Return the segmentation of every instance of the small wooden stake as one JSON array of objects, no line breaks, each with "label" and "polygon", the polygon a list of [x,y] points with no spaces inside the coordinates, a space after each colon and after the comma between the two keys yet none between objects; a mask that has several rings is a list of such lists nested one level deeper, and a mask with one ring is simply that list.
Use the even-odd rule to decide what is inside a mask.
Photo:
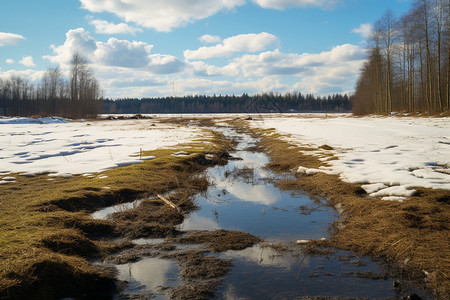
[{"label": "small wooden stake", "polygon": [[175,210],[180,211],[180,208],[172,202],[166,198],[158,194],[157,197],[162,200],[167,204],[174,209],[177,209]]}]

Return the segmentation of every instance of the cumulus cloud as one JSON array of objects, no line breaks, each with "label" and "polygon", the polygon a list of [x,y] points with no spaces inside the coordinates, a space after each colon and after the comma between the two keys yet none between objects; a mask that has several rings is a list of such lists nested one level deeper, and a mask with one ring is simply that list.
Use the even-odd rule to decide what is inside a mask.
[{"label": "cumulus cloud", "polygon": [[8,45],[15,45],[20,42],[20,41],[25,39],[22,35],[11,33],[0,32],[0,47],[2,47]]},{"label": "cumulus cloud", "polygon": [[350,32],[358,34],[362,37],[367,38],[368,38],[372,32],[372,24],[368,23],[364,23],[366,24],[362,24],[357,28],[354,29]]},{"label": "cumulus cloud", "polygon": [[33,60],[32,56],[25,56],[18,62],[21,64],[27,67],[34,67],[36,66]]},{"label": "cumulus cloud", "polygon": [[[251,94],[270,91],[282,93],[292,91],[298,91],[322,95],[329,93],[343,92],[352,90],[366,56],[365,50],[361,47],[349,44],[340,45],[319,53],[285,53],[278,49],[272,50],[266,48],[278,45],[278,38],[267,33],[241,35],[228,38],[215,45],[185,52],[186,61],[182,62],[176,56],[154,53],[154,46],[145,42],[124,40],[113,38],[103,41],[96,40],[83,28],[67,31],[65,43],[53,47],[54,55],[45,57],[54,63],[60,63],[63,69],[69,66],[73,52],[77,51],[87,57],[105,91],[106,97],[137,97],[206,94],[238,94],[247,93]],[[225,61],[220,60],[223,65],[211,64],[201,60],[206,58],[233,55]]]},{"label": "cumulus cloud", "polygon": [[199,41],[203,43],[220,43],[222,41],[220,37],[216,35],[212,36],[214,35],[205,34],[199,38]]},{"label": "cumulus cloud", "polygon": [[63,45],[59,46],[51,45],[51,49],[52,48],[55,55],[53,56],[44,56],[43,58],[50,60],[51,62],[56,63],[63,65],[69,65],[72,57],[73,53],[77,52],[91,59],[93,54],[97,48],[97,44],[96,40],[92,37],[82,28],[69,30],[66,34],[66,39]]},{"label": "cumulus cloud", "polygon": [[18,76],[30,82],[31,83],[38,84],[41,80],[43,76],[45,73],[45,71],[41,71],[32,69],[29,69],[25,70],[9,70],[2,72],[0,70],[0,79],[8,80],[11,76]]},{"label": "cumulus cloud", "polygon": [[265,52],[255,55],[248,54],[233,60],[233,67],[239,69],[242,74],[246,77],[271,76],[295,76],[300,79],[293,87],[293,89],[314,94],[325,94],[331,92],[338,92],[353,89],[356,79],[359,75],[359,71],[366,58],[365,50],[361,47],[349,44],[344,44],[333,48],[329,51],[325,51],[315,54],[307,54],[283,53],[278,50]]},{"label": "cumulus cloud", "polygon": [[69,64],[73,53],[78,52],[87,57],[94,66],[114,67],[138,69],[142,69],[155,74],[167,74],[179,72],[183,69],[184,64],[175,57],[170,55],[156,54],[150,54],[153,46],[144,42],[136,41],[120,40],[116,38],[110,38],[107,42],[97,41],[87,32],[82,28],[70,30],[66,33],[66,40],[62,46],[52,46],[55,55],[43,57],[54,63],[58,63],[64,66]]},{"label": "cumulus cloud", "polygon": [[206,64],[205,62],[201,61],[194,61],[189,63],[193,71],[193,75],[198,76],[204,77],[215,76],[238,76],[239,74],[239,70],[236,66],[235,64],[231,63],[226,66],[222,67],[218,67],[213,65]]},{"label": "cumulus cloud", "polygon": [[[330,69],[336,66],[345,65],[349,62],[354,61],[360,62],[364,60],[366,54],[364,49],[358,46],[347,44],[337,46],[329,51],[325,51],[318,54],[307,54],[283,53],[279,50],[263,52],[257,55],[252,55],[248,54],[238,58],[234,59],[234,63],[240,66],[245,76],[252,76],[260,74],[273,75],[300,75],[312,70],[319,69]],[[360,72],[358,67],[355,72]]]},{"label": "cumulus cloud", "polygon": [[8,64],[13,64],[16,62],[12,59],[7,59],[4,61]]},{"label": "cumulus cloud", "polygon": [[257,34],[243,34],[224,39],[223,42],[214,46],[206,47],[201,47],[196,50],[185,50],[184,53],[185,58],[190,60],[195,59],[206,59],[216,57],[230,56],[237,52],[255,52],[265,50],[268,46],[276,45],[279,41],[278,37],[266,32],[264,32]]},{"label": "cumulus cloud", "polygon": [[128,33],[133,35],[137,32],[142,32],[143,30],[139,28],[133,27],[125,23],[114,24],[103,20],[93,20],[90,22],[94,27],[95,25],[95,29],[96,33],[103,34],[128,34]]},{"label": "cumulus cloud", "polygon": [[152,28],[158,31],[166,32],[178,27],[183,26],[194,21],[206,18],[215,14],[223,10],[229,10],[246,3],[246,0],[198,0],[194,1],[190,0],[155,0],[151,1],[143,0],[80,0],[83,8],[92,12],[109,12],[118,16],[127,22],[133,22],[147,28]]},{"label": "cumulus cloud", "polygon": [[102,42],[96,42],[96,48],[91,56],[93,61],[102,65],[109,66],[113,66],[129,68],[142,68],[148,65],[150,61],[149,56],[153,45],[149,45],[144,42],[121,40],[114,38],[110,38],[106,43]]},{"label": "cumulus cloud", "polygon": [[281,10],[291,7],[316,7],[329,9],[334,7],[341,2],[345,0],[252,0],[253,2],[262,7],[265,8]]}]

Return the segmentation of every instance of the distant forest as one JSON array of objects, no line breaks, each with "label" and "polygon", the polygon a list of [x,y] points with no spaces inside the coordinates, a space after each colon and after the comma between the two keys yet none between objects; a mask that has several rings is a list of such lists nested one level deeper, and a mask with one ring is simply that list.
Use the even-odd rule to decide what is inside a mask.
[{"label": "distant forest", "polygon": [[101,107],[102,92],[100,86],[93,74],[93,71],[89,68],[87,59],[75,52],[72,57],[70,74],[68,78],[64,77],[59,68],[49,68],[45,73],[39,84],[35,85],[31,84],[28,79],[13,75],[9,79],[5,80],[0,79],[0,115],[11,116],[44,116],[48,115],[75,118],[95,118]]},{"label": "distant forest", "polygon": [[104,100],[102,112],[106,114],[121,113],[125,114],[136,113],[236,113],[299,112],[351,112],[351,99],[346,95],[336,94],[325,97],[315,97],[312,95],[303,95],[300,93],[289,93],[282,95],[271,93],[265,93],[251,96],[244,94],[240,96],[230,95],[194,96],[154,98],[130,99]]},{"label": "distant forest", "polygon": [[368,42],[368,61],[363,68],[358,82],[353,100],[353,113],[358,115],[363,114],[385,114],[393,111],[402,112],[426,112],[432,114],[444,112],[450,110],[450,0],[414,0],[410,10],[398,19],[389,9],[373,26],[373,30]]}]

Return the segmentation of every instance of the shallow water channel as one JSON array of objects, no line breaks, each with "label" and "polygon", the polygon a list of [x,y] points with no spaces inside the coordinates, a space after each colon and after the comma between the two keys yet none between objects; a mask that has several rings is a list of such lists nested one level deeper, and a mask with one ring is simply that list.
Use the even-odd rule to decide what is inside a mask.
[{"label": "shallow water channel", "polygon": [[[389,271],[382,264],[365,257],[359,257],[349,252],[330,249],[321,254],[302,253],[303,246],[295,244],[297,240],[319,240],[328,237],[330,224],[337,219],[338,214],[321,199],[312,199],[302,192],[282,191],[272,183],[280,177],[264,168],[270,159],[263,153],[251,151],[250,147],[255,146],[256,140],[245,134],[239,133],[229,128],[218,128],[228,137],[235,139],[239,142],[235,152],[231,153],[234,158],[225,166],[215,166],[207,170],[207,175],[212,184],[205,193],[195,196],[195,202],[199,209],[188,215],[179,227],[180,231],[225,229],[243,231],[262,238],[267,242],[239,251],[229,251],[218,254],[208,254],[232,260],[232,267],[216,293],[215,299],[290,299],[308,296],[354,297],[398,299],[402,296],[416,293],[424,299],[430,298],[425,292],[415,289],[407,282],[401,279],[403,287],[402,291],[393,289],[393,282],[398,279],[388,275]],[[144,258],[136,262],[116,266],[119,271],[118,278],[130,282],[125,294],[147,293],[156,299],[168,299],[164,287],[174,287],[180,283],[178,261],[155,258]],[[115,209],[127,209],[122,206],[95,213],[95,218],[104,218]],[[162,243],[164,239],[142,239],[133,241],[137,244]],[[269,245],[281,245],[294,251],[277,251],[275,247],[266,247]],[[134,201],[129,207],[140,204]]]}]

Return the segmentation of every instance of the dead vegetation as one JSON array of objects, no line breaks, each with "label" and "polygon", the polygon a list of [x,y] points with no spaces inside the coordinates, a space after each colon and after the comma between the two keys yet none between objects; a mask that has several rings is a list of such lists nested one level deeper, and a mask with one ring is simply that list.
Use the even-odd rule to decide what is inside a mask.
[{"label": "dead vegetation", "polygon": [[[287,190],[303,190],[327,200],[330,205],[337,206],[341,212],[341,218],[335,223],[333,235],[329,246],[352,251],[360,255],[369,255],[375,257],[381,257],[399,268],[406,276],[420,278],[433,288],[437,298],[444,299],[450,294],[450,254],[449,239],[450,209],[448,202],[450,191],[418,188],[415,196],[409,198],[404,203],[365,198],[365,194],[360,185],[347,183],[340,180],[338,176],[320,173],[310,176],[304,176],[293,179],[284,180],[279,183],[280,188]],[[296,146],[289,143],[272,130],[260,130],[252,129],[253,133],[261,137],[260,145],[271,158],[269,166],[272,170],[281,172],[292,171],[301,166],[308,168],[317,168],[323,164],[312,151],[316,154],[317,149]],[[241,121],[235,121],[233,125],[243,127],[247,126]],[[323,149],[330,149],[323,145]]]},{"label": "dead vegetation", "polygon": [[164,256],[164,258],[173,258],[179,261],[181,268],[181,273],[184,283],[181,285],[170,290],[169,294],[171,299],[208,299],[214,296],[214,292],[222,281],[224,277],[229,270],[231,265],[231,261],[226,259],[222,259],[212,256],[208,256],[203,253],[203,251],[182,251]]},{"label": "dead vegetation", "polygon": [[177,238],[175,241],[179,243],[186,244],[193,244],[206,243],[208,246],[208,250],[215,252],[221,252],[229,250],[241,250],[252,246],[262,240],[250,234],[238,231],[234,231],[226,230],[220,229],[222,230],[210,231],[193,231],[189,232],[182,236]]},{"label": "dead vegetation", "polygon": [[[177,233],[174,226],[184,218],[179,212],[174,211],[162,202],[146,201],[140,209],[119,213],[110,220],[93,220],[88,214],[100,208],[136,199],[137,196],[146,197],[178,189],[172,200],[184,210],[188,211],[193,209],[193,204],[188,201],[189,195],[205,189],[208,183],[204,178],[192,175],[201,173],[207,166],[225,162],[231,145],[222,135],[206,130],[203,138],[178,147],[142,152],[146,156],[152,155],[157,158],[139,164],[121,167],[90,176],[75,176],[71,178],[59,178],[49,181],[47,176],[26,177],[15,174],[16,182],[3,186],[0,190],[0,298],[23,299],[31,296],[35,299],[56,299],[66,297],[79,297],[86,294],[104,296],[114,291],[114,274],[106,273],[91,264],[86,258],[101,257],[131,246],[129,242],[113,243],[100,240],[106,237],[117,237],[123,235],[130,237],[165,236]],[[177,151],[185,151],[188,155],[183,156],[172,156]]]}]

